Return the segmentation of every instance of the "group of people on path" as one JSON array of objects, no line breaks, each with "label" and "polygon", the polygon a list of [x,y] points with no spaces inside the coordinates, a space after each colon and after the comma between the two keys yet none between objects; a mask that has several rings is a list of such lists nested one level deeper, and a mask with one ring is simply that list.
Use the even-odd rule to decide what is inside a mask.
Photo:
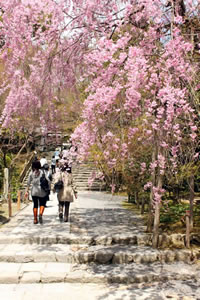
[{"label": "group of people on path", "polygon": [[[38,214],[39,216],[39,223],[42,224],[43,222],[43,215],[46,205],[46,203],[49,199],[49,195],[51,190],[57,195],[58,203],[58,207],[59,217],[60,221],[68,222],[69,216],[69,211],[70,203],[74,201],[74,197],[77,198],[77,193],[76,188],[74,184],[71,170],[71,166],[70,166],[65,158],[61,160],[54,154],[51,160],[51,173],[49,170],[49,166],[46,158],[44,155],[39,161],[37,158],[33,161],[31,173],[29,175],[27,185],[27,190],[25,196],[28,197],[29,193],[29,189],[31,189],[31,195],[33,203],[33,213],[34,219],[33,223],[38,225]],[[52,161],[54,162],[55,158],[55,163],[52,169]]]}]

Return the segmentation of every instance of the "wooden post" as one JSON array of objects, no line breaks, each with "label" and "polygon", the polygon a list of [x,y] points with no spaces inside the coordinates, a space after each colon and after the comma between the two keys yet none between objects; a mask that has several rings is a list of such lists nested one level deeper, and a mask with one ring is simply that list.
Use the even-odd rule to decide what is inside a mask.
[{"label": "wooden post", "polygon": [[8,168],[5,168],[4,171],[4,185],[3,196],[6,201],[8,199],[9,187],[9,172]]},{"label": "wooden post", "polygon": [[8,212],[9,218],[12,217],[12,208],[11,199],[11,195],[9,192],[8,197]]},{"label": "wooden post", "polygon": [[27,194],[27,197],[25,193],[24,197],[25,201],[24,200],[25,204],[28,204],[29,202],[29,191]]},{"label": "wooden post", "polygon": [[19,189],[18,193],[17,202],[17,210],[20,210],[21,202],[21,192]]},{"label": "wooden post", "polygon": [[190,248],[190,212],[188,209],[186,212],[185,218],[186,216],[186,247],[189,248]]},{"label": "wooden post", "polygon": [[145,210],[145,199],[143,196],[142,200],[141,211],[141,215],[143,215]]}]

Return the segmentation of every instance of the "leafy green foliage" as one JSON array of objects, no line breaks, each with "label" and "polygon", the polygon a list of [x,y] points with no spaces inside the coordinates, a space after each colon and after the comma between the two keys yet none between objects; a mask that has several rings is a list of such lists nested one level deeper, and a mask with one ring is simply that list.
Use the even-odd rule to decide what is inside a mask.
[{"label": "leafy green foliage", "polygon": [[189,210],[189,204],[177,203],[179,204],[174,205],[172,201],[168,202],[166,201],[161,209],[160,222],[163,223],[173,223],[179,221],[185,214],[186,210]]}]

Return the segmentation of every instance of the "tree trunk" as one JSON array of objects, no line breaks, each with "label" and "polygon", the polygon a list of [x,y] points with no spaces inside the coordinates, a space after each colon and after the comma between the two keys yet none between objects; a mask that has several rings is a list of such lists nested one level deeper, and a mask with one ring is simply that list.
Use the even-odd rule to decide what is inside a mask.
[{"label": "tree trunk", "polygon": [[145,210],[145,199],[143,196],[142,200],[141,209],[141,215],[143,215]]},{"label": "tree trunk", "polygon": [[2,151],[3,153],[3,162],[4,168],[7,168],[6,156],[6,152]]},{"label": "tree trunk", "polygon": [[137,206],[138,210],[139,208],[139,202],[138,195],[138,191],[135,191],[134,194],[135,202]]},{"label": "tree trunk", "polygon": [[[153,186],[155,185],[156,175],[155,170],[153,171],[152,180],[152,184],[150,196],[149,206],[148,210],[148,214],[147,227],[146,231],[150,233],[151,231],[152,233],[153,225],[154,216],[153,213],[153,204],[152,206],[153,200]],[[156,158],[156,150],[154,147],[152,154],[152,162],[154,162]]]},{"label": "tree trunk", "polygon": [[[154,224],[153,231],[153,235],[152,244],[153,248],[157,248],[158,246],[159,233],[160,217],[160,211],[161,203],[156,203],[155,207]],[[157,185],[160,190],[162,187],[162,177],[159,173],[158,181],[158,185]]]},{"label": "tree trunk", "polygon": [[15,161],[16,161],[23,150],[26,146],[27,145],[27,141],[26,141],[21,148],[17,154],[12,161],[10,165],[10,168],[14,165]]},{"label": "tree trunk", "polygon": [[10,169],[6,168],[4,170],[4,189],[3,196],[5,200],[8,200],[9,188],[9,170]]},{"label": "tree trunk", "polygon": [[190,228],[192,231],[193,227],[194,220],[193,215],[193,210],[194,194],[194,175],[191,175],[189,179],[189,183],[190,197]]},{"label": "tree trunk", "polygon": [[152,242],[152,246],[153,248],[157,248],[158,246],[159,231],[160,217],[160,203],[156,203],[155,211],[154,220],[153,235]]},{"label": "tree trunk", "polygon": [[189,248],[190,248],[190,230],[191,232],[190,223],[190,211],[186,211],[186,247]]}]

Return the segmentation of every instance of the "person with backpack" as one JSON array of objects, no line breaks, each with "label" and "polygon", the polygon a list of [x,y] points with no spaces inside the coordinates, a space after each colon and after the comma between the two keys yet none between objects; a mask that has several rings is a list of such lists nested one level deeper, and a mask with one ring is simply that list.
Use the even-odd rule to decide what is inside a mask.
[{"label": "person with backpack", "polygon": [[[42,169],[43,169],[43,171],[45,175],[45,177],[49,179],[49,183],[48,185],[47,192],[48,192],[46,196],[46,202],[49,201],[49,197],[51,189],[51,182],[53,179],[51,171],[49,169],[49,165],[47,164],[45,164]],[[46,204],[45,202],[45,207],[47,207]]]},{"label": "person with backpack", "polygon": [[51,167],[52,173],[53,175],[56,171],[56,160],[54,155],[53,154],[51,161]]},{"label": "person with backpack", "polygon": [[32,170],[28,178],[27,185],[27,190],[25,196],[26,197],[28,197],[29,189],[30,185],[31,187],[31,194],[33,202],[33,206],[34,224],[38,224],[38,206],[39,208],[39,223],[42,224],[43,222],[43,215],[45,207],[47,194],[48,194],[48,190],[50,185],[50,182],[48,178],[47,179],[43,170],[41,170],[41,166],[40,161],[33,161],[32,166]]},{"label": "person with backpack", "polygon": [[47,160],[44,154],[43,154],[42,158],[40,160],[41,168],[43,168],[45,164],[48,164]]},{"label": "person with backpack", "polygon": [[73,178],[71,172],[71,168],[66,165],[62,166],[61,165],[60,171],[56,173],[55,172],[54,183],[54,187],[52,191],[57,192],[57,196],[59,204],[59,218],[61,223],[63,220],[63,208],[64,210],[64,222],[68,222],[69,215],[69,211],[70,203],[74,201],[74,197],[77,198],[77,192],[75,186],[73,182]]}]

